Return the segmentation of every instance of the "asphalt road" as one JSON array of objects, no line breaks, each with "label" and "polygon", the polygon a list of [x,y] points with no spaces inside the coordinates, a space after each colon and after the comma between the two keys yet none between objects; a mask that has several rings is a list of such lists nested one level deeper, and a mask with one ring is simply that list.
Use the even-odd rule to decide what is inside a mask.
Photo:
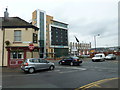
[{"label": "asphalt road", "polygon": [[84,59],[82,64],[80,66],[58,65],[58,62],[56,61],[54,62],[56,66],[55,70],[52,71],[46,70],[39,71],[33,74],[24,73],[23,71],[19,69],[17,70],[13,70],[3,71],[2,80],[2,87],[5,88],[62,88],[60,89],[66,88],[70,88],[75,89],[83,86],[96,81],[105,79],[110,78],[114,78],[118,77],[118,60],[112,60],[101,62],[93,62],[90,60],[88,60]]}]

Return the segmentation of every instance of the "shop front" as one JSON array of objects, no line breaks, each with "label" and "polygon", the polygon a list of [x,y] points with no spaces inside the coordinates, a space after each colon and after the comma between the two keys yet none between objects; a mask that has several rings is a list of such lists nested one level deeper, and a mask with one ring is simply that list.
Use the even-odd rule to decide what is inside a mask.
[{"label": "shop front", "polygon": [[8,55],[8,67],[20,67],[22,63],[22,62],[28,58],[39,58],[39,48],[38,47],[34,47],[34,49],[32,50],[29,49],[29,47],[6,47]]}]

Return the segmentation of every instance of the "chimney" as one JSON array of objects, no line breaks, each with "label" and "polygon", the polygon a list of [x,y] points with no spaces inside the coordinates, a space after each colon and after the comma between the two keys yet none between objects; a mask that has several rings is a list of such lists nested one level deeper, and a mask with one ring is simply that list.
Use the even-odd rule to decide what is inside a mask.
[{"label": "chimney", "polygon": [[6,20],[9,16],[9,13],[7,11],[8,9],[6,7],[6,11],[4,13],[4,17]]}]

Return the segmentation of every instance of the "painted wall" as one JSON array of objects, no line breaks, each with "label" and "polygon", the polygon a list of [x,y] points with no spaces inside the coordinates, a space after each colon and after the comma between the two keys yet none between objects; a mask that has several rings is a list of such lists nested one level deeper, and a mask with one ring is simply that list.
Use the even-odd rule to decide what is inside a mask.
[{"label": "painted wall", "polygon": [[[9,47],[14,46],[19,46],[17,47],[21,46],[19,47],[24,46],[29,46],[29,43],[33,41],[33,33],[36,33],[36,35],[38,31],[34,31],[34,29],[30,28],[25,29],[27,28],[8,28],[6,29],[5,30],[5,41],[8,41],[6,40],[10,41],[10,43]],[[17,43],[18,42],[14,42],[14,31],[17,30],[21,30],[22,35],[21,36],[21,42]],[[4,52],[4,66],[7,66],[8,64],[8,53],[6,49],[7,45],[5,43]],[[38,44],[34,44],[34,46],[38,46]],[[0,31],[0,37],[1,35],[1,29]],[[0,41],[1,43],[1,39]],[[0,49],[1,51],[1,47]]]},{"label": "painted wall", "polygon": [[0,29],[0,66],[2,66],[2,53],[3,41],[3,32],[1,28]]}]

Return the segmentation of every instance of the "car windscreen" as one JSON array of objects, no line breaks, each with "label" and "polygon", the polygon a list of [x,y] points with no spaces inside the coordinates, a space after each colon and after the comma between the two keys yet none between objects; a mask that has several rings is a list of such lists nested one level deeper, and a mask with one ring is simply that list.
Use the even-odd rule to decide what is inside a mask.
[{"label": "car windscreen", "polygon": [[102,57],[102,55],[95,55],[95,57]]},{"label": "car windscreen", "polygon": [[109,56],[115,56],[112,54],[108,54],[110,55],[106,55]]},{"label": "car windscreen", "polygon": [[80,59],[77,57],[71,57],[74,59]]}]

